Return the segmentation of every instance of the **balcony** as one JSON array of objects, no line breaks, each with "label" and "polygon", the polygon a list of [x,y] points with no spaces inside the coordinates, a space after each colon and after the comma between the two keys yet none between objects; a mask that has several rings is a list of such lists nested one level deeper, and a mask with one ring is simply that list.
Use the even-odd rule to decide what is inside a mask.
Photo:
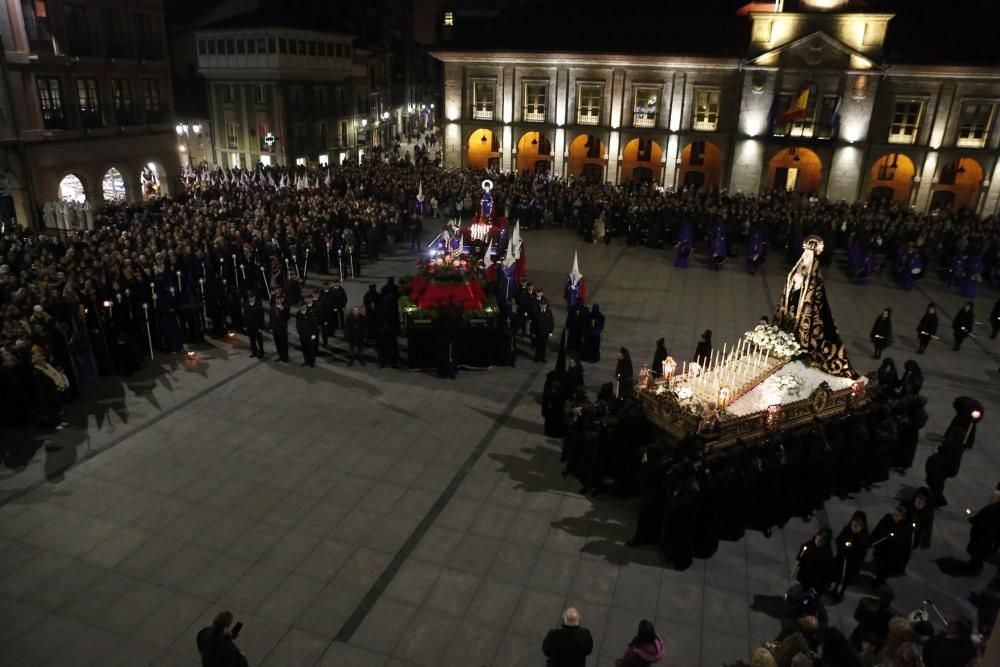
[{"label": "balcony", "polygon": [[545,122],[545,114],[544,110],[535,110],[529,111],[527,107],[523,113],[523,120],[526,122]]},{"label": "balcony", "polygon": [[707,120],[695,120],[692,126],[695,131],[716,131],[718,125],[717,118],[715,119]]},{"label": "balcony", "polygon": [[892,144],[911,145],[915,143],[916,133],[915,129],[912,130],[890,133],[887,138],[887,143]]},{"label": "balcony", "polygon": [[492,121],[494,118],[494,112],[491,106],[490,108],[473,108],[472,113],[472,118],[478,120],[485,120]]},{"label": "balcony", "polygon": [[599,125],[599,116],[600,118],[599,110],[582,110],[578,112],[577,123],[581,125]]},{"label": "balcony", "polygon": [[633,126],[637,128],[652,128],[656,127],[656,112],[636,112],[633,117]]},{"label": "balcony", "polygon": [[986,135],[984,134],[977,136],[974,133],[973,135],[962,137],[958,137],[956,141],[956,146],[963,148],[983,148],[986,144]]}]

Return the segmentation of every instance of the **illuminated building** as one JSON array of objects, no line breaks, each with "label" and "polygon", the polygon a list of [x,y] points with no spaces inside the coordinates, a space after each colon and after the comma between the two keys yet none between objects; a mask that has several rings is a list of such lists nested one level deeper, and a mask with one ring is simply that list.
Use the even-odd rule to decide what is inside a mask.
[{"label": "illuminated building", "polygon": [[8,0],[0,14],[0,33],[4,42],[3,80],[0,121],[0,216],[7,225],[14,219],[19,226],[44,226],[38,212],[45,204],[70,198],[95,210],[109,199],[137,200],[150,193],[174,191],[179,170],[170,75],[165,44],[162,0],[75,0],[36,0],[19,2]]},{"label": "illuminated building", "polygon": [[[933,206],[967,206],[985,214],[997,211],[1000,194],[997,117],[1000,89],[1000,64],[937,64],[900,57],[887,64],[885,49],[893,30],[894,15],[861,10],[850,0],[801,0],[797,3],[758,2],[747,5],[726,20],[660,22],[650,13],[651,32],[666,25],[661,39],[644,39],[627,29],[604,54],[583,47],[608,42],[615,27],[579,19],[561,35],[495,27],[495,41],[466,25],[472,15],[453,8],[440,45],[431,53],[444,64],[443,126],[445,165],[587,176],[616,183],[634,178],[649,179],[665,187],[710,187],[753,193],[776,187],[850,201],[881,196],[923,211]],[[529,14],[533,24],[547,24],[539,9]]]}]

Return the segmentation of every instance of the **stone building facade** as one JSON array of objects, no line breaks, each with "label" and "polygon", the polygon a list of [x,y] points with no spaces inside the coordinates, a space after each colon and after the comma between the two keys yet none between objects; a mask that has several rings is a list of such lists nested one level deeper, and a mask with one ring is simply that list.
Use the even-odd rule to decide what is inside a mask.
[{"label": "stone building facade", "polygon": [[3,40],[2,91],[0,125],[0,215],[7,224],[13,218],[20,227],[45,225],[40,212],[45,204],[67,198],[96,210],[109,199],[138,200],[154,191],[168,193],[178,187],[179,165],[170,74],[165,44],[162,0],[33,0],[27,3],[8,0],[0,11],[0,34]]},{"label": "stone building facade", "polygon": [[[802,2],[800,12],[759,11],[752,4],[746,14],[749,47],[743,57],[652,55],[648,54],[471,50],[447,45],[432,52],[444,66],[443,116],[445,166],[552,172],[562,176],[587,176],[616,183],[635,178],[649,179],[665,187],[713,187],[748,193],[781,187],[851,201],[881,196],[923,210],[938,206],[966,206],[984,214],[996,212],[1000,201],[1000,134],[996,127],[1000,93],[1000,66],[941,66],[884,62],[883,48],[893,17],[889,14],[842,11],[841,3]],[[805,100],[799,117],[791,121],[785,116],[798,100]]]}]

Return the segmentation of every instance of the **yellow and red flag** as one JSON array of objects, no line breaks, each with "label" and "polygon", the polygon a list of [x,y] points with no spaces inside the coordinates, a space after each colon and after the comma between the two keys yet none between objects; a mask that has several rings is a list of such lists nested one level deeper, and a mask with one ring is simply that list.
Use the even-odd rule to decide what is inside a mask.
[{"label": "yellow and red flag", "polygon": [[811,84],[804,83],[797,94],[793,99],[787,111],[776,119],[776,123],[784,123],[802,119],[807,115],[809,103]]}]

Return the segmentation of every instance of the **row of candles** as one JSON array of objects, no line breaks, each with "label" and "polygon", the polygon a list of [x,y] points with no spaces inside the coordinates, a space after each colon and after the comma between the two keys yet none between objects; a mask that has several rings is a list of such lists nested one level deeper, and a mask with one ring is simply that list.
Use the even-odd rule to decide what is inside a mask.
[{"label": "row of candles", "polygon": [[[683,363],[679,377],[686,378],[690,387],[716,391],[720,386],[741,384],[756,377],[759,370],[767,366],[768,353],[761,346],[742,338],[734,348],[728,350],[726,343],[721,350],[714,350],[710,357],[699,362]],[[663,363],[663,377],[672,384],[677,366],[676,362],[669,356]]]}]

